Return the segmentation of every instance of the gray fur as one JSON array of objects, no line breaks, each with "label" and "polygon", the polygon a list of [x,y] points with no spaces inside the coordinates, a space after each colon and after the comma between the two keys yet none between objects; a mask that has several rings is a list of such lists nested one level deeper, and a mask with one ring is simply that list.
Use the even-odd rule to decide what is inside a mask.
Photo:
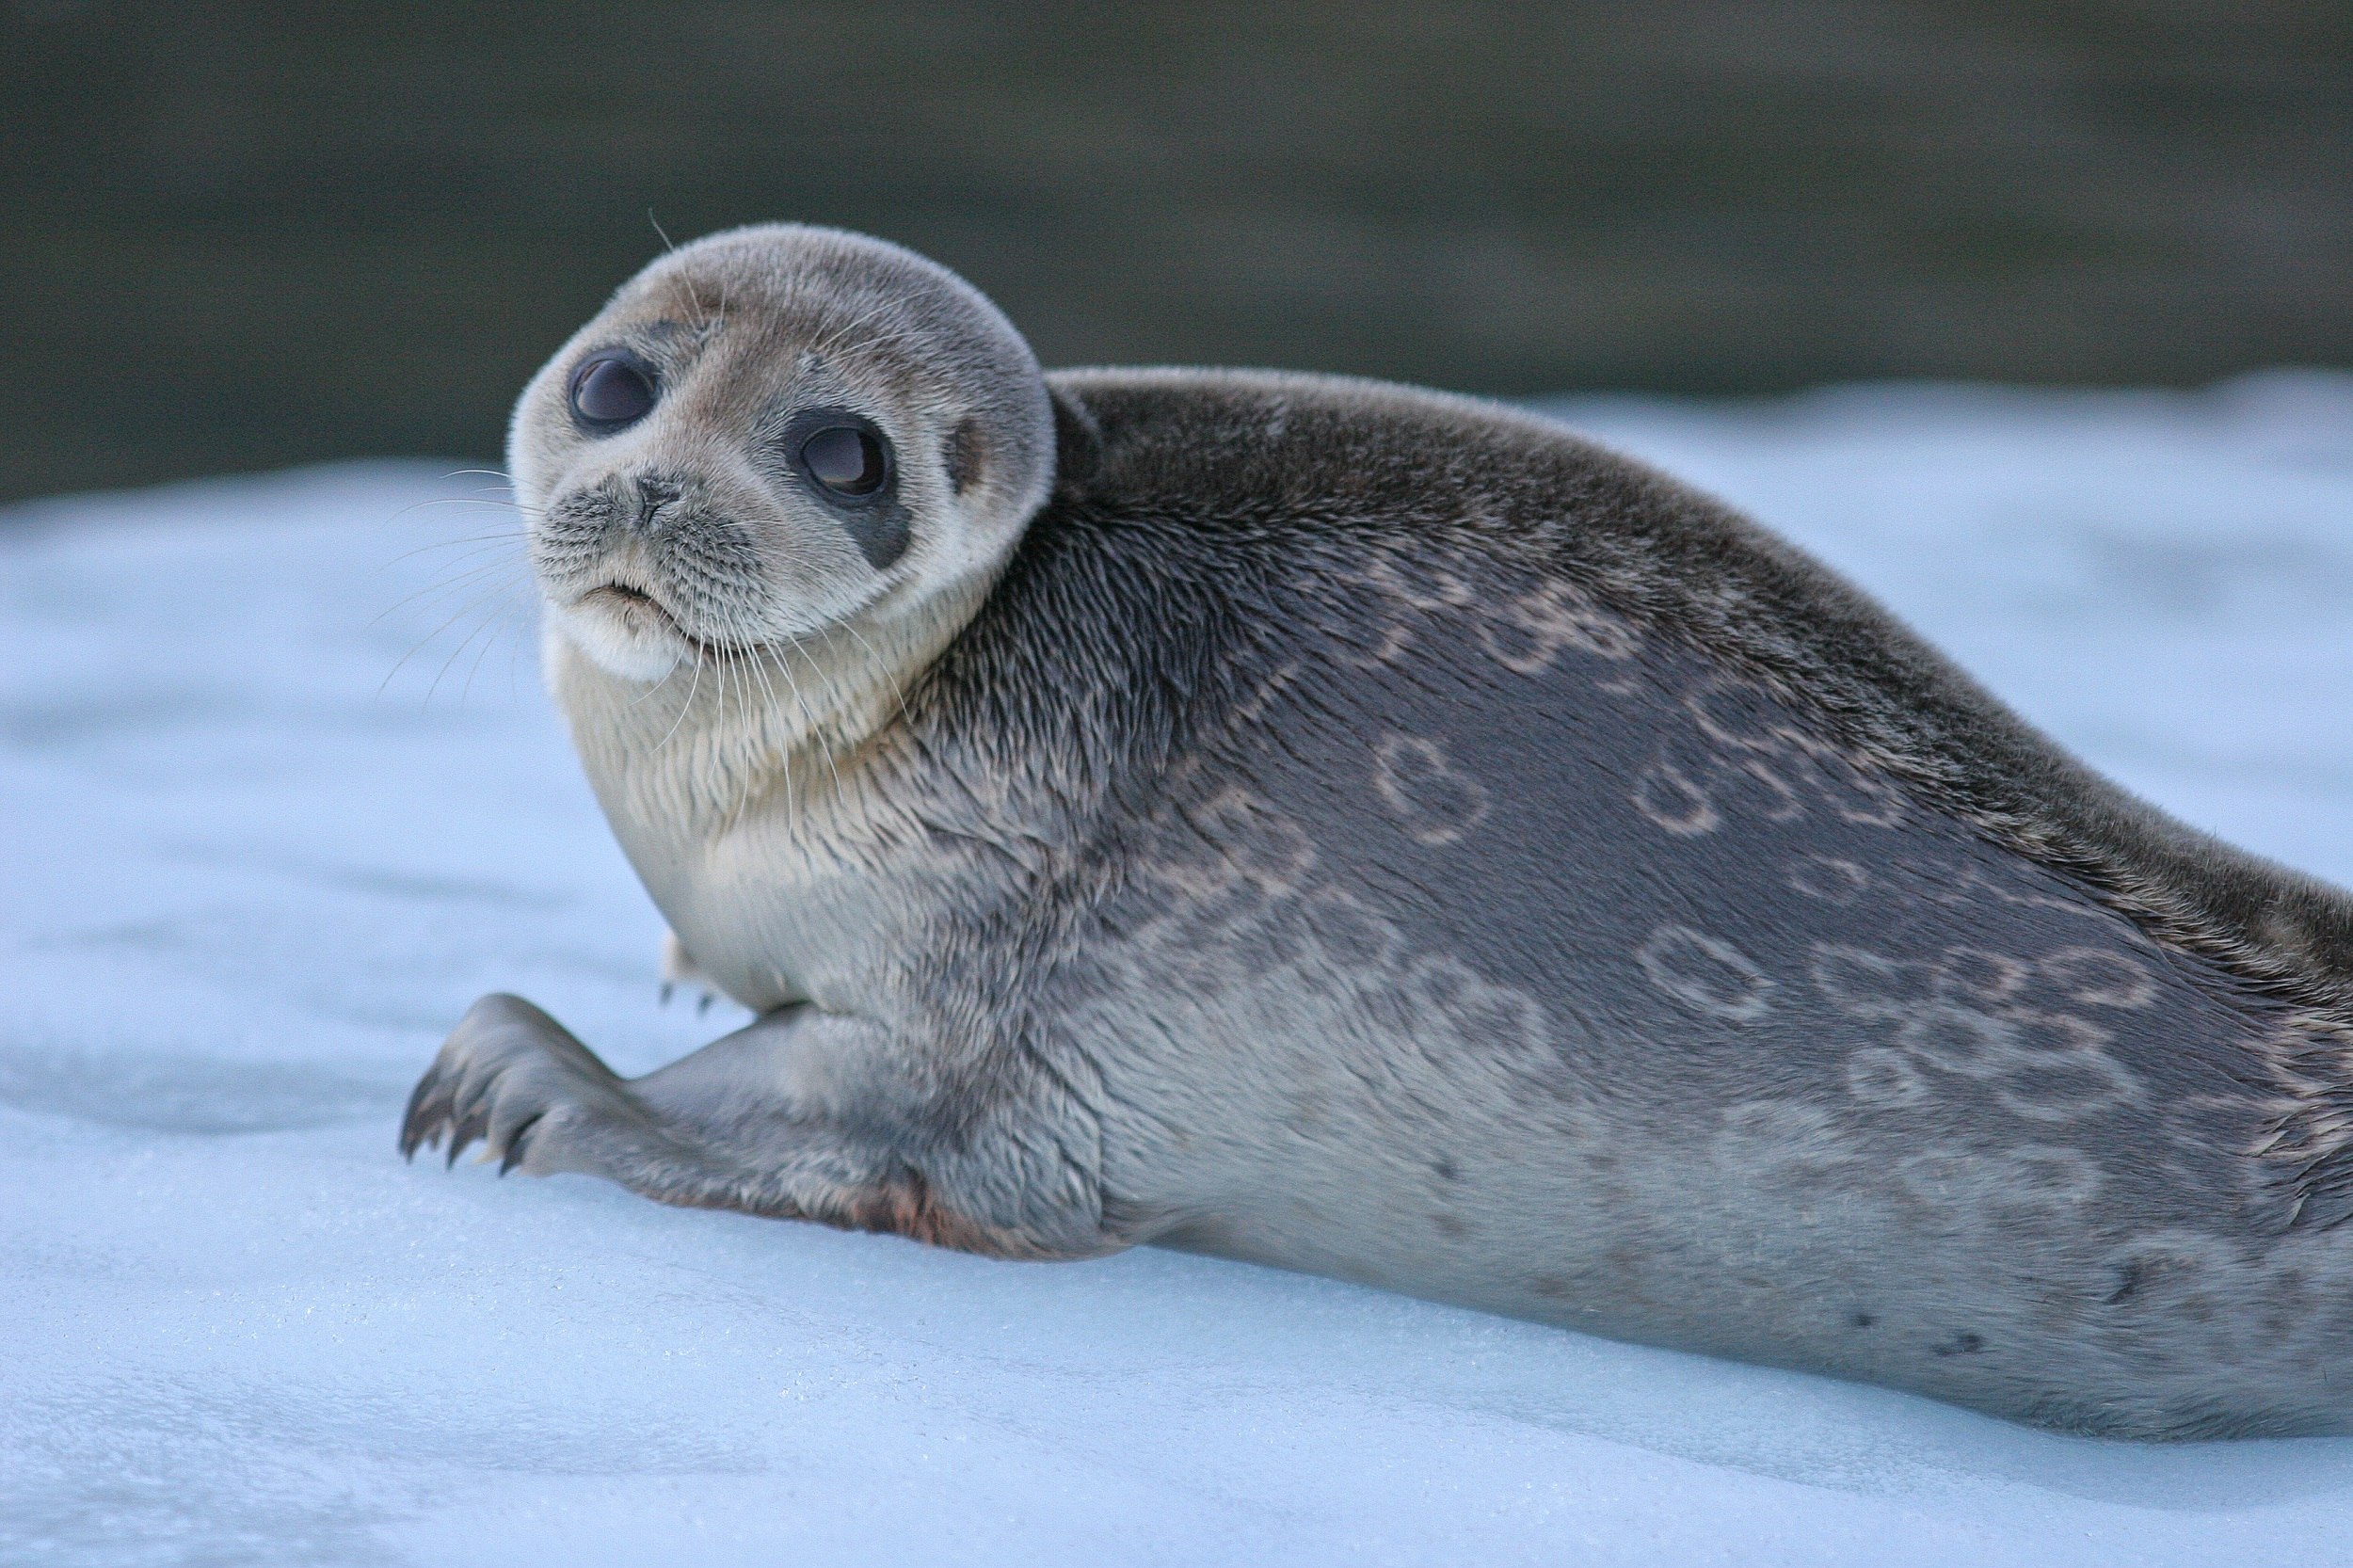
[{"label": "gray fur", "polygon": [[[2353,1428],[2352,908],[2339,892],[2194,834],[2083,770],[1851,589],[1725,508],[1535,419],[1484,404],[1369,383],[1244,373],[1087,370],[1041,378],[984,301],[906,253],[823,231],[764,230],[703,243],[648,270],[533,384],[517,414],[517,467],[536,536],[580,522],[552,570],[549,673],[615,827],[681,943],[671,961],[760,1011],[757,1023],[648,1078],[625,1082],[528,1002],[488,997],[459,1025],[413,1100],[402,1144],[477,1140],[509,1165],[604,1175],[655,1198],[892,1231],[1007,1256],[1072,1257],[1153,1241],[1297,1267],[1609,1334],[1882,1382],[2071,1431],[2172,1437]],[[910,562],[877,575],[805,507],[740,478],[815,340],[903,447],[934,440],[940,456],[909,496]],[[706,391],[632,447],[597,449],[549,416],[570,358],[615,332],[649,336],[675,296],[714,301],[679,382]],[[738,464],[734,506],[707,508],[657,552],[618,506],[648,465],[694,480],[697,463]],[[570,629],[562,608],[609,560],[630,563],[675,625]],[[670,585],[679,561],[719,571],[723,616]],[[887,354],[856,323],[878,298],[899,307]],[[1038,442],[1049,386],[1057,432],[1052,492]]]}]

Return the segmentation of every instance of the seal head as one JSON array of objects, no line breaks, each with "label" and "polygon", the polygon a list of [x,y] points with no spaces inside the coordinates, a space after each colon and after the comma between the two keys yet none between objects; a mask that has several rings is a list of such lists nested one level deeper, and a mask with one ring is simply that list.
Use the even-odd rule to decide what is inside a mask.
[{"label": "seal head", "polygon": [[978,601],[1053,482],[1054,424],[1047,386],[1029,346],[990,302],[948,269],[887,242],[818,227],[771,225],[722,232],[675,251],[630,281],[534,378],[517,406],[510,442],[515,481],[552,632],[623,680],[659,682],[685,664],[913,619],[959,619],[953,609]]}]

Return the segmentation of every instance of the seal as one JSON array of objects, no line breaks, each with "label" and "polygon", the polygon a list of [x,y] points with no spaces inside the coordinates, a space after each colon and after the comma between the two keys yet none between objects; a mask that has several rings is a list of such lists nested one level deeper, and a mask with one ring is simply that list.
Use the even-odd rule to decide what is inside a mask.
[{"label": "seal", "polygon": [[1852,588],[1723,506],[1527,412],[1391,385],[1291,375],[1160,369],[1041,372],[1019,334],[968,284],[899,248],[825,229],[769,226],[708,237],[643,272],[532,381],[514,416],[511,460],[545,607],[545,671],[611,825],[675,935],[665,969],[721,987],[758,1018],[678,1063],[628,1081],[530,1002],[488,996],[462,1019],[410,1100],[400,1144],[483,1145],[503,1170],[591,1173],[659,1200],[880,1230],[1005,1257],[1074,1259],[1149,1241],[1320,1272],[1607,1335],[1872,1381],[2067,1430],[2156,1438],[2347,1430],[2353,1405],[2353,904],[2336,890],[2191,832],[2076,764]]}]

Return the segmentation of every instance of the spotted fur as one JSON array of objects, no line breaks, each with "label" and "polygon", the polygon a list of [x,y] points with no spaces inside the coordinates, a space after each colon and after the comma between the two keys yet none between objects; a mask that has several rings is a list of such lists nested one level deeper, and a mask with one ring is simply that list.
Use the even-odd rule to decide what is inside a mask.
[{"label": "spotted fur", "polygon": [[[857,609],[779,644],[716,640],[660,681],[552,629],[548,672],[614,826],[677,935],[678,961],[761,1013],[751,1028],[629,1083],[528,1003],[487,998],[420,1085],[403,1140],[474,1140],[526,1171],[591,1171],[659,1198],[887,1230],[1005,1256],[1068,1258],[1153,1241],[1295,1267],[1619,1336],[1882,1382],[2069,1430],[2158,1437],[2344,1430],[2353,1423],[2353,1035],[2344,895],[2190,832],[2079,767],[1851,588],[1724,507],[1525,413],[1377,383],[1248,373],[1084,370],[1051,376],[1052,489],[974,409],[1024,408],[1020,388],[964,386],[978,363],[1017,379],[1024,354],[1000,344],[933,368],[900,356],[890,395],[919,414],[943,477],[912,514],[916,562],[954,555],[956,528],[1003,540],[966,593],[827,589]],[[782,229],[680,253],[616,304],[617,331],[679,291],[732,301],[712,338],[758,323],[776,359],[826,332],[839,383],[858,390],[856,349],[808,279],[846,267],[843,298],[872,301],[914,258]],[[520,463],[546,517],[637,481],[558,446]],[[669,473],[688,446],[750,439],[716,416],[649,443]],[[518,444],[557,440],[525,397]],[[781,275],[805,323],[760,308]],[[776,416],[745,395],[743,430]]]}]

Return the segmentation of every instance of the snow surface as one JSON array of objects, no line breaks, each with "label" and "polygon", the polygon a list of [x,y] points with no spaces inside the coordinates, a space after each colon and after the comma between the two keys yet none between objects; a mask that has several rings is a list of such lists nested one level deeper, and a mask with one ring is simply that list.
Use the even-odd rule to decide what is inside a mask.
[{"label": "snow surface", "polygon": [[[1610,1343],[1302,1276],[1146,1250],[1090,1264],[1008,1265],[876,1238],[658,1207],[581,1177],[533,1181],[396,1159],[394,1116],[442,1032],[478,992],[511,987],[537,999],[631,1072],[686,1050],[737,1019],[655,1002],[657,920],[612,844],[532,675],[527,594],[491,479],[374,464],[52,502],[0,512],[0,759],[8,998],[0,1029],[0,1560],[11,1563],[1864,1563],[2345,1561],[2353,1544],[2353,1440],[2153,1448],[2057,1438],[1882,1390]],[[1869,387],[1739,407],[1589,400],[1558,406],[1570,421],[1750,507],[1881,594],[2036,720],[2190,821],[2343,881],[2353,865],[2353,377],[2263,376],[2191,396]]]}]

